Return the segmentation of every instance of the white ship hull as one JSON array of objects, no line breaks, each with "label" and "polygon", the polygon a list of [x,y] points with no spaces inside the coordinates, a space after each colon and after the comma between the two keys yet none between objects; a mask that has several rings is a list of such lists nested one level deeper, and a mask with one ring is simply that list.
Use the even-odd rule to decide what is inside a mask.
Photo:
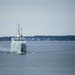
[{"label": "white ship hull", "polygon": [[25,53],[26,51],[26,41],[22,38],[12,38],[11,47],[11,52],[14,53],[20,54],[21,53]]}]

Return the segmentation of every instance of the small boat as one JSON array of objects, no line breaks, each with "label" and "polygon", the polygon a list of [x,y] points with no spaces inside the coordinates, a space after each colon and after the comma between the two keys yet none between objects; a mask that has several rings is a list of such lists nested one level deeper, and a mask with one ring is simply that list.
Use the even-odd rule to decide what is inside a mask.
[{"label": "small boat", "polygon": [[17,36],[13,37],[11,40],[11,51],[12,53],[21,54],[25,54],[26,52],[26,39],[23,37],[22,32],[22,27],[21,29],[19,24],[18,26],[17,32]]}]

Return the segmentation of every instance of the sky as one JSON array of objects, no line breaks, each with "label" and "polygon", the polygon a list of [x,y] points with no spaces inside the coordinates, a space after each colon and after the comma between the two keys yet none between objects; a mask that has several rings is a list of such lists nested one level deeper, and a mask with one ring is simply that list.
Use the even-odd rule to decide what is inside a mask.
[{"label": "sky", "polygon": [[15,36],[17,32],[17,25],[20,24],[20,25],[23,29],[23,31],[22,32],[24,36],[28,36],[41,35],[75,35],[75,0],[0,0],[0,36]]}]

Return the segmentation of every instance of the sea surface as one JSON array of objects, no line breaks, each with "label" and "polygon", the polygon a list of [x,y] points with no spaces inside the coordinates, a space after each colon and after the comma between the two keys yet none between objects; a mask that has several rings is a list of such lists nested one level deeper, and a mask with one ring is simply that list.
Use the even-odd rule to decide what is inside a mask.
[{"label": "sea surface", "polygon": [[10,52],[10,46],[11,42],[9,41],[0,41],[0,75],[75,75],[75,42],[73,41],[28,41],[26,42],[27,46],[27,53],[24,55],[19,55],[11,53]]}]

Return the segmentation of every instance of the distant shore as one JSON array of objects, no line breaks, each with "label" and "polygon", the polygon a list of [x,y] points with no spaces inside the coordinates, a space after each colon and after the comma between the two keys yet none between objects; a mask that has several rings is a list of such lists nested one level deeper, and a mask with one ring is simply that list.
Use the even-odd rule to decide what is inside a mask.
[{"label": "distant shore", "polygon": [[[70,35],[58,36],[47,36],[43,35],[45,36],[40,35],[42,36],[36,35],[38,36],[23,36],[25,37],[27,41],[75,41],[75,35]],[[12,38],[16,36],[6,36],[4,37],[0,37],[0,41],[11,41],[11,37]]]}]

